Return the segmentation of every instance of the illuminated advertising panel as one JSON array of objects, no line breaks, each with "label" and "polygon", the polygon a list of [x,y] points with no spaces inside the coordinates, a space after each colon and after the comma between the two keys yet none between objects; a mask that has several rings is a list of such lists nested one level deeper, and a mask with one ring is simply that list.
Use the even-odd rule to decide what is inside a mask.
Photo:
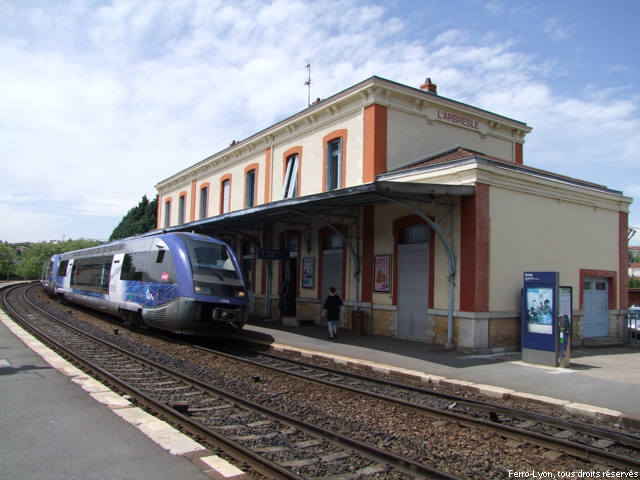
[{"label": "illuminated advertising panel", "polygon": [[558,306],[558,286],[559,276],[558,272],[525,272],[524,276],[522,300],[522,339],[523,361],[528,362],[556,366],[557,358],[556,358],[558,346],[556,321]]}]

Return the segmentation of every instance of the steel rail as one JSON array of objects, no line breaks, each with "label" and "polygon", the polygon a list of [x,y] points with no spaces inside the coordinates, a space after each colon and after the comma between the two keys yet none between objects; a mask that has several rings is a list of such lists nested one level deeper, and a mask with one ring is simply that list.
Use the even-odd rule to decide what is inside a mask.
[{"label": "steel rail", "polygon": [[[157,401],[126,382],[120,379],[88,360],[80,356],[33,325],[11,306],[6,298],[11,290],[21,285],[17,285],[2,292],[2,306],[12,318],[27,328],[39,338],[69,358],[83,370],[107,380],[124,391],[134,396],[142,404],[150,408],[154,411],[171,419],[182,426],[186,426],[190,433],[209,437],[208,441],[220,448],[241,464],[250,465],[254,470],[268,478],[287,480],[303,480],[305,479],[289,471],[236,443],[224,437],[210,429],[193,421],[169,406]],[[29,301],[30,306],[49,318],[84,336],[116,350],[139,361],[172,375],[168,369],[122,349],[115,345],[96,338],[72,326],[65,324]]]},{"label": "steel rail", "polygon": [[[274,371],[360,394],[373,397],[385,401],[395,403],[423,412],[439,419],[450,420],[469,427],[488,429],[511,439],[523,440],[585,460],[599,462],[625,469],[630,467],[640,469],[640,460],[567,440],[519,428],[469,416],[454,412],[416,404],[408,401],[350,386],[268,365],[217,350],[210,350],[205,347],[197,346],[203,350]],[[365,381],[371,381],[430,395],[434,393],[417,387],[411,387],[391,382],[323,367],[318,367],[293,360],[285,359],[257,352],[251,352],[255,354],[268,356],[286,362],[296,363],[307,368],[315,368],[327,371],[333,374],[353,377]],[[440,397],[471,404],[475,406],[485,406],[489,409],[498,412],[504,412],[515,411],[537,421],[543,421],[546,416],[530,412],[524,412],[506,407],[501,407],[474,400],[438,393]],[[624,435],[621,439],[628,442],[637,440]],[[589,425],[581,425],[583,429],[588,429]],[[613,434],[617,433],[606,429],[607,433]],[[561,421],[552,417],[547,417],[557,421]]]},{"label": "steel rail", "polygon": [[[521,410],[516,408],[493,404],[483,401],[425,389],[420,387],[405,384],[323,366],[315,365],[262,352],[250,350],[245,351],[285,363],[290,363],[301,367],[321,370],[337,376],[343,376],[353,378],[358,380],[396,388],[420,394],[436,397],[459,404],[466,404],[486,411],[527,420],[533,420],[564,429],[571,429],[578,432],[615,441],[640,450],[640,435],[622,431],[617,431],[606,427],[578,422],[573,420],[564,419],[540,413]],[[241,357],[236,357],[230,354],[231,358],[235,358],[242,361],[252,361]],[[195,345],[197,348],[207,348]],[[225,354],[216,350],[215,352]],[[258,365],[269,366],[257,363]]]},{"label": "steel rail", "polygon": [[[247,400],[177,371],[139,356],[107,341],[95,337],[61,321],[30,302],[25,295],[25,299],[32,307],[53,320],[82,335],[132,358],[140,362],[162,371],[166,374],[173,376],[204,390],[215,392],[215,394],[242,405],[246,408],[261,412],[297,428],[319,435],[340,445],[348,447],[380,463],[391,463],[408,473],[418,474],[430,479],[438,479],[457,480],[459,477],[438,470],[423,464],[364,443],[343,435],[277,411],[258,403]],[[302,478],[257,454],[195,422],[171,408],[158,402],[99,367],[80,357],[54,340],[47,339],[71,357],[81,362],[131,393],[144,399],[161,410],[165,414],[183,421],[198,432],[210,435],[217,441],[236,450],[243,456],[249,456],[253,462],[257,461],[267,465],[268,469],[273,469],[271,478],[303,479]],[[46,334],[31,326],[37,331],[39,336],[47,338]],[[284,475],[278,478],[272,474]],[[28,320],[21,321],[28,324]]]}]

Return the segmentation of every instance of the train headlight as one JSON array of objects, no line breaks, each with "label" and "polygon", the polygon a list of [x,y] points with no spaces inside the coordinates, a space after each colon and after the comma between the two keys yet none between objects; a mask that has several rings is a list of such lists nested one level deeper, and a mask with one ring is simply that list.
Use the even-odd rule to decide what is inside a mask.
[{"label": "train headlight", "polygon": [[197,285],[194,285],[194,292],[197,294],[207,295],[211,295],[211,288]]},{"label": "train headlight", "polygon": [[246,295],[246,293],[242,290],[240,290],[236,292],[236,296],[240,298],[244,298]]}]

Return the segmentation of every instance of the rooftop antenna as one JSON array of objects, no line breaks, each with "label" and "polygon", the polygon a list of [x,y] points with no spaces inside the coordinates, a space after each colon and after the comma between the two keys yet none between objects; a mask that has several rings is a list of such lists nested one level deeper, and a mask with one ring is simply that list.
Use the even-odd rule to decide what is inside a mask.
[{"label": "rooftop antenna", "polygon": [[308,106],[311,106],[310,98],[311,98],[310,94],[311,80],[311,65],[310,60],[307,60],[306,68],[307,72],[307,79],[304,84],[307,86],[308,94]]}]

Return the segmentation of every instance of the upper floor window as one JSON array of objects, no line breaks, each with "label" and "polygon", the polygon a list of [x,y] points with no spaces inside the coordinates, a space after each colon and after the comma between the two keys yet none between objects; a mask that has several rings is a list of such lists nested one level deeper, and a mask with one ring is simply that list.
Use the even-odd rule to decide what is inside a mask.
[{"label": "upper floor window", "polygon": [[285,178],[284,179],[282,193],[282,198],[292,198],[298,196],[298,184],[297,186],[299,163],[299,159],[298,154],[294,154],[287,157],[286,162]]},{"label": "upper floor window", "polygon": [[335,189],[341,188],[342,184],[342,137],[330,141],[327,143],[326,176],[326,184],[325,186],[327,191]]},{"label": "upper floor window", "polygon": [[181,195],[179,198],[178,224],[180,224],[181,225],[185,223],[185,195]]},{"label": "upper floor window", "polygon": [[222,181],[221,192],[222,197],[221,208],[221,213],[228,213],[230,210],[230,194],[231,184],[230,179],[226,179]]},{"label": "upper floor window", "polygon": [[204,219],[207,218],[207,212],[209,187],[207,186],[200,188],[200,219]]},{"label": "upper floor window", "polygon": [[253,207],[255,204],[256,177],[256,170],[250,170],[246,172],[245,183],[245,208]]},{"label": "upper floor window", "polygon": [[331,132],[323,137],[323,155],[322,186],[322,191],[329,191],[345,187],[346,165],[346,155],[347,137],[348,133],[347,129],[339,129]]},{"label": "upper floor window", "polygon": [[165,203],[165,209],[164,224],[165,228],[170,226],[171,214],[171,200],[167,200]]}]

